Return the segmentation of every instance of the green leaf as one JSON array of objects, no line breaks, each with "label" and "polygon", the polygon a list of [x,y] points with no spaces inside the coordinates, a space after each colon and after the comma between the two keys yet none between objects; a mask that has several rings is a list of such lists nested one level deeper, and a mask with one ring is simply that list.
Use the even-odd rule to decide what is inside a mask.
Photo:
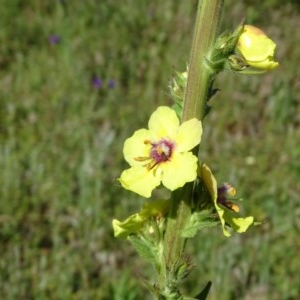
[{"label": "green leaf", "polygon": [[191,238],[195,236],[199,230],[200,230],[207,227],[211,227],[216,225],[219,223],[211,216],[211,212],[206,210],[207,211],[194,212],[187,223],[181,234],[182,237],[187,238]]},{"label": "green leaf", "polygon": [[195,299],[200,300],[206,300],[207,297],[210,290],[212,284],[211,281],[209,281],[204,288],[195,298]]},{"label": "green leaf", "polygon": [[135,248],[140,256],[148,262],[152,264],[157,264],[157,260],[158,261],[154,250],[152,245],[146,240],[142,237],[135,235],[130,235],[128,238],[129,240]]},{"label": "green leaf", "polygon": [[154,297],[155,299],[159,299],[160,293],[159,288],[157,284],[153,284],[153,283],[145,279],[141,278],[140,278],[142,283],[150,292]]}]

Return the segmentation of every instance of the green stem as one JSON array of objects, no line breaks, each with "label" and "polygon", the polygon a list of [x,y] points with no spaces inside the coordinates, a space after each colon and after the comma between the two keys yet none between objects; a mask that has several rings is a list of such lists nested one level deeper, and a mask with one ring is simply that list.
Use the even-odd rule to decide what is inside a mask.
[{"label": "green stem", "polygon": [[[185,96],[182,118],[182,122],[195,117],[202,120],[205,114],[205,108],[212,77],[215,73],[209,67],[207,63],[209,59],[211,50],[215,42],[218,30],[224,0],[199,0],[191,53],[189,65],[188,81]],[[190,202],[192,195],[193,184],[187,184],[186,186],[172,193],[172,206],[168,218],[167,228],[164,239],[164,251],[162,259],[162,266],[159,276],[159,283],[160,289],[165,291],[170,289],[170,282],[173,282],[174,276],[170,273],[181,258],[184,250],[186,240],[179,235],[184,227],[186,221],[189,217],[191,213]]]},{"label": "green stem", "polygon": [[184,102],[182,118],[182,122],[195,117],[199,119],[203,120],[208,92],[212,77],[214,74],[213,70],[209,68],[208,62],[211,50],[215,42],[218,31],[224,0],[199,0],[198,9],[194,33],[190,58],[189,67],[188,79]]}]

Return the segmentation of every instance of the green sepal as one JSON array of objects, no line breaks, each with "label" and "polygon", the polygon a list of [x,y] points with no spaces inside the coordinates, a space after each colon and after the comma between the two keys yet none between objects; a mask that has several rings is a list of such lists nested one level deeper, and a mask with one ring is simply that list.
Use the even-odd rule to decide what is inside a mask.
[{"label": "green sepal", "polygon": [[241,72],[247,68],[249,67],[249,66],[246,60],[241,56],[234,54],[228,57],[228,68],[229,68],[234,71]]},{"label": "green sepal", "polygon": [[205,228],[214,226],[218,224],[218,221],[215,220],[212,216],[212,215],[211,211],[207,210],[202,210],[204,211],[197,211],[193,213],[192,214],[187,223],[185,227],[181,233],[181,236],[185,238],[191,238],[195,236],[199,230]]},{"label": "green sepal", "polygon": [[241,56],[236,54],[232,54],[234,55],[229,56],[224,68],[225,69],[230,69],[240,74],[249,75],[258,75],[266,73],[269,70],[262,69],[258,69],[254,67],[249,66],[246,60]]},{"label": "green sepal", "polygon": [[213,70],[215,74],[219,73],[220,72],[225,69],[226,69],[226,62],[229,57],[235,54],[235,51],[238,40],[243,30],[243,25],[241,25],[233,32],[228,34],[227,32],[224,33],[219,36],[216,42],[210,55],[207,60],[207,64],[209,68]]}]

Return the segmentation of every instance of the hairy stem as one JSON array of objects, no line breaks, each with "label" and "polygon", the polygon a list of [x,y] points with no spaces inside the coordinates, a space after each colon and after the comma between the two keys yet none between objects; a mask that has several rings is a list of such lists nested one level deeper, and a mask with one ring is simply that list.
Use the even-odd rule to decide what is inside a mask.
[{"label": "hairy stem", "polygon": [[210,52],[215,42],[218,31],[224,0],[200,0],[198,6],[197,17],[195,26],[191,52],[189,66],[188,79],[184,102],[182,121],[183,122],[194,117],[203,120],[209,87],[211,83],[212,76],[214,75],[214,71],[209,66],[208,62],[210,58]]},{"label": "hairy stem", "polygon": [[[182,122],[195,117],[202,120],[205,114],[205,108],[212,77],[214,74],[207,63],[209,59],[211,50],[214,44],[217,34],[224,0],[199,0],[196,19],[189,65],[188,79],[183,108]],[[193,184],[191,183],[172,193],[172,206],[168,218],[167,228],[164,239],[164,251],[162,259],[162,266],[159,276],[159,289],[167,291],[173,288],[169,284],[176,282],[176,274],[172,274],[174,267],[182,257],[186,240],[182,238],[180,234],[185,225],[185,223],[191,213],[190,203],[192,195]]]}]

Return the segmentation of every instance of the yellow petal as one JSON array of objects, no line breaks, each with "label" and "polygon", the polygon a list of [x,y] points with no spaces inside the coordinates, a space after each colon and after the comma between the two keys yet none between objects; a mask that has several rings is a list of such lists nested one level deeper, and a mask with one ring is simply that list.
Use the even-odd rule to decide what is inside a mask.
[{"label": "yellow petal", "polygon": [[224,210],[221,208],[216,204],[216,209],[221,223],[224,236],[228,237],[232,235],[231,234],[227,227],[226,226],[226,222],[224,216]]},{"label": "yellow petal", "polygon": [[165,137],[170,139],[173,140],[178,130],[179,126],[179,120],[174,110],[166,106],[162,106],[157,108],[157,109],[151,116],[148,124],[149,130],[153,132],[157,137],[158,138],[165,138]]},{"label": "yellow petal", "polygon": [[278,67],[279,64],[280,63],[276,62],[272,59],[267,58],[266,60],[262,61],[253,61],[249,60],[247,61],[250,66],[254,68],[261,69],[268,71],[268,70],[272,70]]},{"label": "yellow petal", "polygon": [[253,224],[254,220],[255,219],[251,216],[243,218],[233,218],[232,221],[231,225],[235,231],[241,233],[246,231],[249,227],[249,226]]},{"label": "yellow petal", "polygon": [[181,124],[176,137],[176,151],[182,152],[191,150],[192,149],[200,143],[202,134],[202,125],[201,121],[200,121],[195,118],[193,118]]},{"label": "yellow petal", "polygon": [[112,224],[114,232],[114,236],[120,238],[127,238],[128,234],[134,233],[140,230],[146,220],[147,219],[143,218],[140,214],[134,214],[122,222],[116,219],[112,220]]},{"label": "yellow petal", "polygon": [[231,235],[227,228],[226,227],[224,217],[224,211],[217,203],[218,192],[217,187],[217,182],[209,167],[205,164],[203,163],[201,166],[201,174],[200,176],[203,180],[207,188],[213,202],[218,215],[222,226],[223,232],[223,233],[227,238]]},{"label": "yellow petal", "polygon": [[250,38],[246,36],[245,35],[244,39],[245,40],[244,47],[241,47],[240,49],[243,55],[247,60],[258,61],[262,61],[266,60],[269,56],[273,56],[275,51],[276,45],[273,41],[266,37],[259,38],[255,37]]},{"label": "yellow petal", "polygon": [[153,189],[157,187],[160,183],[161,179],[160,178],[155,172],[155,170],[151,170],[149,171],[144,167],[133,167],[124,171],[123,171],[119,180],[121,184],[124,188],[134,192],[144,197],[149,198],[151,195]]},{"label": "yellow petal", "polygon": [[230,225],[231,228],[235,231],[239,233],[243,233],[244,232],[253,224],[254,220],[255,219],[251,216],[245,217],[236,217],[236,214],[228,210],[225,210],[224,215],[225,222]]},{"label": "yellow petal", "polygon": [[162,181],[163,185],[172,191],[178,188],[183,186],[185,183],[190,182],[196,179],[197,173],[197,163],[198,159],[191,152],[179,153],[174,152],[172,156],[170,161],[162,164],[160,168],[161,168],[162,172]]},{"label": "yellow petal", "polygon": [[126,139],[126,140],[124,144],[123,153],[126,161],[132,166],[137,166],[141,165],[141,161],[137,161],[136,158],[142,157],[146,158],[149,157],[151,146],[149,143],[145,143],[145,141],[149,141],[152,137],[150,131],[145,129],[141,129],[137,131],[130,138]]},{"label": "yellow petal", "polygon": [[205,164],[203,163],[201,166],[201,172],[200,176],[203,180],[207,188],[209,193],[211,196],[213,202],[216,203],[218,194],[217,187],[217,182],[209,167]]}]

